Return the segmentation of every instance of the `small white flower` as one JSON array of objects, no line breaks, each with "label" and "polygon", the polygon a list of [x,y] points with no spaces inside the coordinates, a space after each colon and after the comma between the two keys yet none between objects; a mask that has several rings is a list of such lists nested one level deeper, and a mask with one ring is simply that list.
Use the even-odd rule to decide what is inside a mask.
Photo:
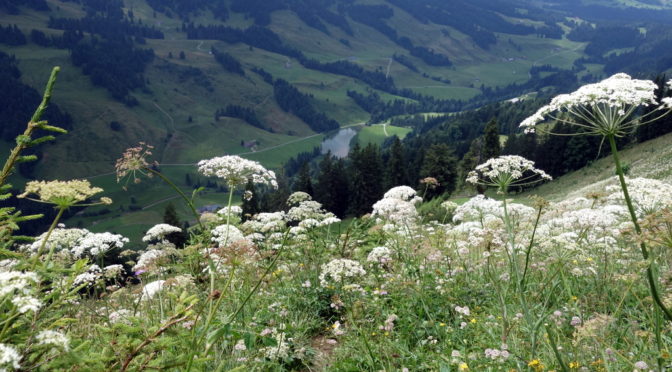
[{"label": "small white flower", "polygon": [[29,296],[17,296],[12,299],[12,303],[17,307],[19,312],[23,314],[29,311],[36,312],[42,307],[42,302],[36,298]]},{"label": "small white flower", "polygon": [[60,332],[51,330],[45,330],[37,334],[36,339],[40,345],[49,345],[60,348],[64,350],[69,350],[69,340],[67,336]]},{"label": "small white flower", "polygon": [[19,363],[22,359],[17,350],[11,345],[0,343],[0,369],[5,370],[8,366],[14,369],[19,369],[20,365]]},{"label": "small white flower", "polygon": [[145,285],[142,290],[141,297],[142,300],[147,300],[152,298],[164,289],[165,280],[156,280],[158,281],[151,282]]},{"label": "small white flower", "polygon": [[648,365],[646,362],[642,361],[639,361],[634,364],[634,365],[636,369],[640,370],[644,370],[648,369]]},{"label": "small white flower", "polygon": [[321,286],[326,288],[332,284],[337,285],[341,285],[347,279],[353,279],[366,274],[366,272],[359,262],[348,259],[335,259],[321,266],[321,273],[319,277]]},{"label": "small white flower", "polygon": [[142,239],[145,242],[156,241],[160,241],[165,239],[167,235],[178,232],[182,232],[181,228],[170,225],[168,224],[162,223],[154,226],[147,231],[145,235]]}]

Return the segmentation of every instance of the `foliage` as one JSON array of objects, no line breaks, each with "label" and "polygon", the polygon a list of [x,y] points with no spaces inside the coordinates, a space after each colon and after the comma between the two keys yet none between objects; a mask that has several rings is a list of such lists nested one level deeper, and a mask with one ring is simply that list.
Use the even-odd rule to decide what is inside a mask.
[{"label": "foliage", "polygon": [[[274,195],[278,208],[266,213],[253,212],[245,223],[239,220],[240,209],[232,204],[233,188],[245,184],[255,202],[254,181],[271,183],[269,171],[234,158],[216,158],[199,162],[202,174],[218,176],[231,187],[227,207],[217,213],[197,214],[201,229],[191,229],[185,249],[178,250],[165,237],[179,228],[160,223],[147,231],[142,252],[112,250],[128,240],[111,233],[92,234],[80,229],[53,226],[33,243],[13,245],[11,231],[2,229],[3,256],[14,258],[0,262],[1,301],[0,368],[11,370],[63,371],[76,369],[119,370],[163,369],[172,371],[221,370],[478,370],[663,370],[670,367],[669,357],[671,321],[665,319],[652,302],[640,274],[653,263],[664,278],[671,277],[672,185],[656,180],[612,178],[599,186],[604,193],[552,203],[537,198],[522,205],[506,196],[501,200],[480,195],[458,203],[445,200],[445,194],[424,203],[413,188],[401,185],[383,193],[383,162],[378,146],[355,147],[346,173],[345,163],[327,154],[321,164],[315,194],[345,189],[355,203],[365,203],[369,193],[378,197],[361,209],[373,215],[344,222],[324,210],[324,206],[304,193]],[[72,196],[78,200],[101,191],[82,182],[32,182],[26,190],[49,202]],[[38,120],[50,98],[55,72],[40,105],[0,175],[3,184],[23,149],[40,141],[32,138],[36,130],[60,130]],[[435,143],[423,153],[423,173],[453,177],[456,165],[450,147]],[[506,174],[521,181],[528,163],[506,156],[476,168],[490,180]],[[150,146],[142,145],[128,150],[116,167],[127,174],[141,171],[162,177],[149,163]],[[661,298],[669,302],[672,292],[668,282],[660,281]],[[4,221],[19,222],[17,211],[3,210]],[[636,249],[645,243],[651,255],[643,261]],[[354,188],[339,187],[348,172]],[[622,194],[622,180],[630,184],[632,194]],[[441,179],[438,184],[450,190],[451,180]],[[287,188],[285,179],[278,176],[279,190]],[[628,210],[636,211],[636,219],[631,221]],[[105,267],[103,259],[119,262]],[[172,212],[165,214],[177,224]]]}]

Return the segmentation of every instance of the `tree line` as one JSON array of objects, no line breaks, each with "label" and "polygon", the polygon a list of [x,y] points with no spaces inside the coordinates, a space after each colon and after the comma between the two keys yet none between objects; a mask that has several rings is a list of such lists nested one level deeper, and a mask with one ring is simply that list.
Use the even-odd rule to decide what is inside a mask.
[{"label": "tree line", "polygon": [[264,126],[258,118],[254,110],[250,108],[237,105],[228,105],[224,108],[221,108],[215,111],[215,121],[218,121],[220,117],[224,116],[236,118],[243,120],[249,124],[255,127],[266,130]]}]

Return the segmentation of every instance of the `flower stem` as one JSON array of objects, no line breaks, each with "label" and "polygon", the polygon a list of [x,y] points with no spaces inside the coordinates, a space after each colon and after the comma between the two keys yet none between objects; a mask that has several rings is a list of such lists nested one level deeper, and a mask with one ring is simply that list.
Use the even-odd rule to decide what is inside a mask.
[{"label": "flower stem", "polygon": [[522,276],[521,283],[522,290],[525,291],[526,277],[528,271],[530,254],[533,246],[536,233],[542,212],[543,207],[540,206],[537,215],[530,242],[526,251],[526,255],[525,264]]},{"label": "flower stem", "polygon": [[[57,66],[53,68],[45,89],[42,100],[40,104],[34,113],[23,134],[24,137],[31,138],[34,131],[40,127],[39,122],[42,116],[50,102],[53,89],[57,76],[60,71],[60,67]],[[0,186],[5,184],[6,180],[11,174],[19,158],[22,151],[29,147],[29,144],[24,142],[19,142],[12,150],[9,157],[6,161],[0,174]]]},{"label": "flower stem", "polygon": [[191,200],[171,181],[161,173],[152,169],[147,166],[146,170],[151,173],[156,175],[160,178],[178,193],[184,200],[187,205],[191,210],[201,230],[205,230],[200,220],[200,217],[197,212]]},{"label": "flower stem", "polygon": [[[613,135],[608,135],[607,138],[610,145],[612,154],[623,193],[630,216],[635,228],[637,235],[641,237],[642,233],[625,181],[623,171],[618,154],[618,151],[615,139]],[[655,302],[662,311],[668,321],[672,321],[672,313],[663,303],[657,289],[652,266],[654,261],[652,261],[647,264],[646,274],[651,294]],[[649,260],[649,253],[645,243],[643,240],[640,244],[642,255],[645,260]]]},{"label": "flower stem", "polygon": [[[33,264],[33,268],[35,267],[41,256],[47,243],[49,238],[56,227],[61,217],[66,209],[65,207],[59,207],[58,212],[47,232],[46,236],[44,237],[40,246],[36,254],[34,263]],[[55,249],[55,244],[51,247],[45,263],[47,263],[50,261]]]}]

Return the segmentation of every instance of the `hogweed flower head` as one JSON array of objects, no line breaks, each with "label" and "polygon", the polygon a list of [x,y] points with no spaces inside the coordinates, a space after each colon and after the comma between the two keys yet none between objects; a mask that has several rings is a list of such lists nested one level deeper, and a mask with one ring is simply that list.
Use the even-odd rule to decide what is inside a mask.
[{"label": "hogweed flower head", "polygon": [[468,174],[466,181],[475,185],[493,186],[498,188],[498,193],[505,193],[510,186],[521,186],[533,184],[545,180],[552,180],[552,177],[543,171],[534,167],[534,162],[517,155],[505,155],[497,158],[493,158],[478,166]]},{"label": "hogweed flower head", "polygon": [[233,154],[228,156],[216,157],[211,159],[198,161],[198,166],[199,172],[206,176],[214,176],[223,179],[229,187],[244,186],[250,178],[253,183],[270,185],[273,188],[277,188],[277,183],[275,173],[263,167],[260,163],[242,158]]},{"label": "hogweed flower head", "polygon": [[134,184],[141,182],[137,175],[138,173],[145,175],[151,176],[151,173],[146,173],[144,170],[150,167],[150,163],[146,159],[152,155],[153,146],[147,144],[143,142],[141,142],[135,147],[128,148],[116,162],[115,167],[117,178],[117,182],[128,175],[134,180]]},{"label": "hogweed flower head", "polygon": [[[85,180],[79,180],[61,181],[56,180],[52,181],[31,181],[27,183],[24,193],[17,197],[24,198],[31,194],[36,194],[40,200],[32,199],[41,202],[54,204],[59,207],[66,208],[75,205],[88,199],[94,195],[103,191],[103,189],[98,187],[92,187],[89,181]],[[106,197],[102,197],[98,203],[103,204],[111,204],[112,200]]]},{"label": "hogweed flower head", "polygon": [[[588,134],[607,136],[621,136],[638,126],[647,123],[642,121],[645,117],[663,109],[665,115],[672,107],[672,98],[663,98],[658,107],[650,113],[638,118],[632,114],[641,106],[648,107],[659,105],[655,95],[656,85],[653,81],[633,79],[625,73],[618,73],[600,82],[582,86],[573,93],[559,95],[554,98],[549,105],[543,106],[534,114],[521,122],[520,127],[524,128],[526,133],[534,132],[539,124],[549,117],[564,123],[584,129],[583,133]],[[553,116],[554,113],[566,113],[570,117]],[[672,82],[667,84],[672,86]]]},{"label": "hogweed flower head", "polygon": [[182,232],[182,229],[165,223],[161,223],[154,226],[148,230],[143,238],[142,237],[143,242],[160,241],[164,240],[170,234]]}]

